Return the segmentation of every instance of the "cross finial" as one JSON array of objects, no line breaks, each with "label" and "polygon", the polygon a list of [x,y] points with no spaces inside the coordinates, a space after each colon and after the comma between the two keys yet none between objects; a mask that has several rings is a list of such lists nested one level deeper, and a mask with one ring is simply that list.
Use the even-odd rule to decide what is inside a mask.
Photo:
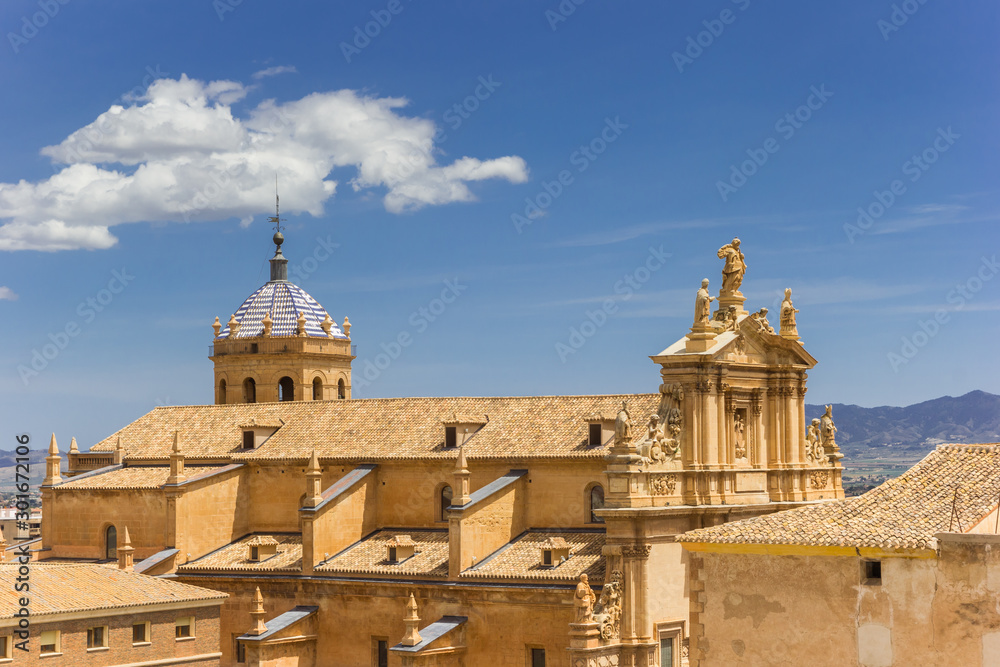
[{"label": "cross finial", "polygon": [[282,227],[280,223],[284,221],[284,219],[280,218],[280,200],[278,190],[277,173],[275,176],[275,185],[276,211],[275,216],[268,218],[269,222],[274,224],[275,233],[273,239],[280,252],[280,247],[283,241],[283,236],[281,232]]}]

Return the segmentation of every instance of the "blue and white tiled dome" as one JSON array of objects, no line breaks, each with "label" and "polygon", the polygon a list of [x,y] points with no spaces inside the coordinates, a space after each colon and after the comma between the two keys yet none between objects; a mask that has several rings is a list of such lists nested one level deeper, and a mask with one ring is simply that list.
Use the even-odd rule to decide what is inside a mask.
[{"label": "blue and white tiled dome", "polygon": [[[327,338],[327,334],[322,329],[321,324],[327,316],[327,311],[312,297],[300,287],[284,280],[272,280],[262,286],[243,302],[234,315],[240,325],[236,334],[232,337],[237,339],[259,337],[263,332],[263,319],[268,312],[272,321],[271,337],[296,336],[299,313],[304,313],[306,318],[305,329],[307,336]],[[330,329],[331,337],[342,339],[348,338],[334,321]],[[230,328],[227,323],[218,335],[220,339],[230,338]]]}]

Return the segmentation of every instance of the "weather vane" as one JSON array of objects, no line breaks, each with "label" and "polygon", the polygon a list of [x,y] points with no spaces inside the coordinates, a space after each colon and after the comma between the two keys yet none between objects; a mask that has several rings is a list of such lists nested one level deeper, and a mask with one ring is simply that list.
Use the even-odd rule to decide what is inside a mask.
[{"label": "weather vane", "polygon": [[280,202],[278,192],[277,173],[275,176],[276,215],[267,219],[274,224],[276,233],[280,233],[281,229],[281,222],[286,221],[280,217],[280,213],[279,206]]}]

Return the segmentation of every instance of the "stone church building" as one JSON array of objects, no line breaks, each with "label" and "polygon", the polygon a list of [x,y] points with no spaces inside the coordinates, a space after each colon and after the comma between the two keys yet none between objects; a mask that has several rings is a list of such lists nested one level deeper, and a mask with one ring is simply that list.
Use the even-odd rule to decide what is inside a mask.
[{"label": "stone church building", "polygon": [[678,534],[844,497],[832,419],[807,425],[804,414],[807,373],[816,363],[799,340],[789,291],[774,329],[764,309],[748,313],[739,289],[746,267],[738,238],[718,250],[725,263],[719,296],[709,296],[707,279],[695,296],[695,316],[690,332],[651,357],[649,384],[642,393],[619,395],[353,399],[350,367],[356,354],[346,316],[340,324],[316,300],[289,280],[279,231],[269,279],[227,318],[216,318],[212,347],[215,405],[156,408],[82,453],[71,446],[68,475],[60,475],[61,454],[53,447],[42,492],[45,519],[38,559],[97,561],[116,558],[119,534],[129,533],[138,571],[229,594],[220,610],[222,665],[312,666],[491,665],[495,667],[687,665],[690,638],[703,630],[693,621],[689,563],[705,556],[682,548]]}]

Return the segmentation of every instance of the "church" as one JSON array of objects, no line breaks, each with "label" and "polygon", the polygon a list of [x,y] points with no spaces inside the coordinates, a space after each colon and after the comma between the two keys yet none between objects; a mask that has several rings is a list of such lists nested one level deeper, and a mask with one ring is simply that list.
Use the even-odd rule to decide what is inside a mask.
[{"label": "church", "polygon": [[740,288],[747,264],[738,238],[718,249],[723,269],[719,295],[711,295],[707,278],[696,291],[691,330],[651,356],[649,384],[636,394],[616,395],[354,399],[351,378],[355,349],[347,316],[339,322],[315,299],[290,280],[278,230],[269,280],[213,326],[214,405],[158,407],[81,453],[73,441],[68,453],[68,473],[61,473],[62,457],[53,438],[42,492],[44,517],[38,560],[97,562],[117,559],[120,535],[129,534],[135,572],[225,593],[219,620],[222,665],[287,666],[436,666],[557,667],[688,665],[691,638],[704,635],[692,611],[691,563],[706,560],[676,539],[683,533],[842,499],[840,455],[831,416],[807,425],[804,415],[807,373],[816,363],[799,338],[789,289],[773,327],[766,309],[748,312]]}]

